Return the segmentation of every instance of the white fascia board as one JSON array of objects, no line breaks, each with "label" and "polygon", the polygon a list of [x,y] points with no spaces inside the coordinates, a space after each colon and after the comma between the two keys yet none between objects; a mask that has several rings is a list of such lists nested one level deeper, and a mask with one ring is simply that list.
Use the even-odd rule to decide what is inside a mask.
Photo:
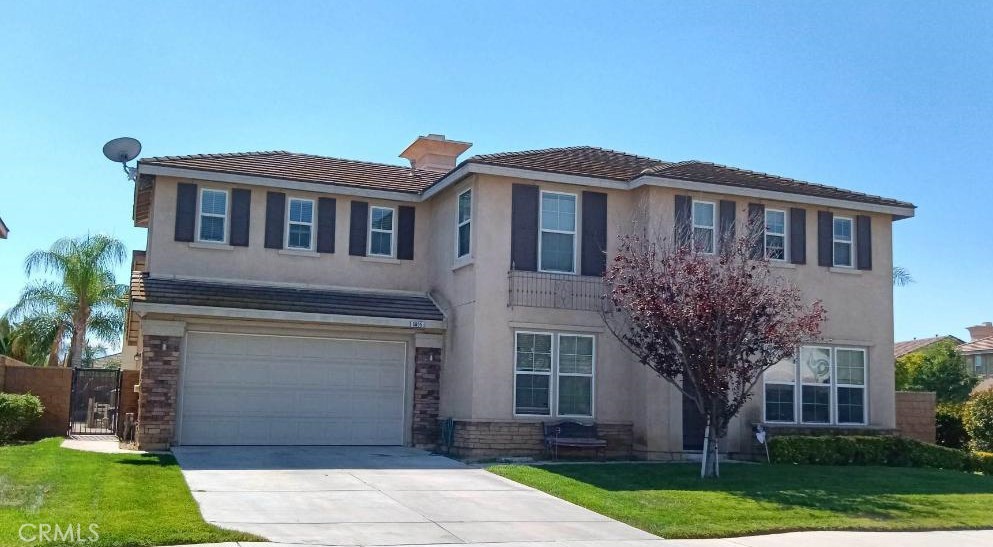
[{"label": "white fascia board", "polygon": [[548,182],[581,186],[621,190],[627,190],[631,188],[628,182],[600,178],[556,173],[483,164],[467,163],[451,172],[437,182],[422,194],[424,201],[470,174],[480,174],[524,179],[532,181]]},{"label": "white fascia board", "polygon": [[131,307],[132,311],[142,314],[149,313],[157,313],[190,316],[301,322],[356,326],[389,327],[411,329],[435,329],[442,330],[446,328],[444,321],[363,316],[359,316],[250,309],[148,303],[144,302],[132,302]]},{"label": "white fascia board", "polygon": [[318,193],[344,195],[403,202],[419,202],[423,200],[421,195],[411,193],[366,189],[339,185],[302,182],[276,178],[243,175],[151,165],[142,165],[139,170],[139,174],[157,175],[198,180],[211,181],[243,185],[285,189]]},{"label": "white fascia board", "polygon": [[860,202],[855,201],[759,189],[745,188],[721,184],[698,182],[647,175],[643,175],[633,180],[630,188],[634,189],[646,185],[719,194],[723,194],[796,203],[803,205],[816,205],[828,207],[887,214],[897,217],[909,218],[915,216],[915,209],[911,208]]}]

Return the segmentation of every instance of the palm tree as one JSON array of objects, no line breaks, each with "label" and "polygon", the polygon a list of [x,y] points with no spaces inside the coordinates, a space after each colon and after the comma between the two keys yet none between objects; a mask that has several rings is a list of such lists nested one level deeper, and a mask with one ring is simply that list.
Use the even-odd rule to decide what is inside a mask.
[{"label": "palm tree", "polygon": [[16,324],[12,324],[8,316],[0,317],[0,353],[31,365],[39,365],[58,366],[60,356],[61,340],[64,336],[63,326],[59,319],[50,315],[39,314],[26,317]]},{"label": "palm tree", "polygon": [[893,285],[899,287],[906,286],[914,282],[914,280],[909,271],[905,267],[899,266],[893,266],[892,277],[893,281]]},{"label": "palm tree", "polygon": [[71,337],[67,361],[76,368],[82,364],[88,332],[98,339],[110,342],[117,341],[123,329],[127,297],[127,287],[116,283],[112,269],[123,263],[126,256],[126,246],[118,240],[103,234],[78,238],[64,238],[55,242],[50,249],[32,252],[25,261],[25,273],[30,276],[40,270],[57,276],[57,280],[43,280],[31,282],[24,290],[17,304],[8,312],[8,316],[26,322],[33,321],[53,326],[49,359],[50,364],[57,360],[66,333]]}]

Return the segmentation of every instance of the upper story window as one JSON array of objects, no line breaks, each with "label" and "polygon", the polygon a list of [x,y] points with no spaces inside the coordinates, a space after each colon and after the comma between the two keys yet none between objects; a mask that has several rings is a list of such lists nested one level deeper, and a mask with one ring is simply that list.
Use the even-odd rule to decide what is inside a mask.
[{"label": "upper story window", "polygon": [[287,233],[286,247],[290,249],[313,250],[314,201],[309,199],[288,198]]},{"label": "upper story window", "polygon": [[786,261],[786,212],[782,210],[765,209],[765,255],[767,259]]},{"label": "upper story window", "polygon": [[200,194],[197,235],[200,242],[219,243],[225,243],[227,239],[228,193],[225,191],[203,188]]},{"label": "upper story window", "polygon": [[858,348],[841,348],[805,346],[800,349],[798,358],[785,360],[768,369],[764,375],[764,413],[766,421],[791,423],[857,425],[866,423],[867,394],[866,385],[866,350]]},{"label": "upper story window", "polygon": [[472,189],[467,189],[458,195],[457,204],[456,251],[456,257],[458,258],[470,255],[471,229]]},{"label": "upper story window", "polygon": [[394,256],[394,240],[396,217],[394,209],[386,207],[372,206],[370,209],[369,244],[368,255],[373,256],[377,256],[390,257]]},{"label": "upper story window", "polygon": [[594,387],[595,344],[593,336],[542,332],[521,332],[515,333],[515,355],[514,414],[522,415],[591,417],[593,413]]},{"label": "upper story window", "polygon": [[539,270],[545,272],[576,273],[576,228],[577,224],[576,211],[577,196],[573,194],[542,191],[541,195],[539,253]]},{"label": "upper story window", "polygon": [[851,218],[835,216],[833,220],[833,265],[837,267],[853,267],[853,221]]},{"label": "upper story window", "polygon": [[715,211],[715,206],[714,202],[698,201],[694,200],[692,204],[692,217],[693,239],[695,250],[705,253],[711,254],[715,252],[716,244]]}]

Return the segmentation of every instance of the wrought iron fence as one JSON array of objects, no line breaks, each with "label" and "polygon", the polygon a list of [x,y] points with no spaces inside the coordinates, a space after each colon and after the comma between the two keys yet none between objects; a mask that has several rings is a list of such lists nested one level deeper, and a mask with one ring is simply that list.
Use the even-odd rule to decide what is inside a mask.
[{"label": "wrought iron fence", "polygon": [[508,274],[509,282],[509,306],[517,306],[580,310],[601,311],[604,292],[603,278],[599,277],[511,270]]},{"label": "wrought iron fence", "polygon": [[86,434],[113,435],[117,432],[118,406],[120,401],[121,375],[120,370],[75,368],[73,372],[70,402],[70,415],[69,434]]}]

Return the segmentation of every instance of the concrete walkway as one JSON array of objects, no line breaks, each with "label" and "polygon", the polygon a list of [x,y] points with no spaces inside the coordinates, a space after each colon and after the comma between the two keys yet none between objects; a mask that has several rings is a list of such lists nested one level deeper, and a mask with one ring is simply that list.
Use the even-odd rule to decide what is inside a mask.
[{"label": "concrete walkway", "polygon": [[656,546],[664,543],[657,537],[536,490],[455,461],[418,450],[395,447],[182,447],[173,449],[205,520],[222,527],[257,534],[274,542],[321,545],[397,545],[498,544],[509,547],[519,542],[534,547],[553,542],[559,547]]}]

